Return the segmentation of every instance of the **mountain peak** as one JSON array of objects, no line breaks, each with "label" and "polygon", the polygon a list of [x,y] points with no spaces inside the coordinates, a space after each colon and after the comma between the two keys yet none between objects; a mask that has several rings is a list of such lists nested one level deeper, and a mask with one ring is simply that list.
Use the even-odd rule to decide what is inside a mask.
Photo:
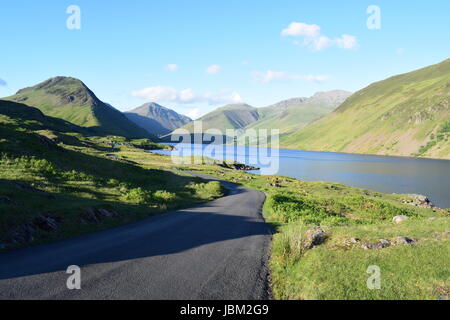
[{"label": "mountain peak", "polygon": [[179,114],[173,110],[160,105],[154,102],[148,102],[139,107],[136,108],[125,113],[126,117],[142,128],[153,135],[160,136],[164,135],[192,121],[189,117]]}]

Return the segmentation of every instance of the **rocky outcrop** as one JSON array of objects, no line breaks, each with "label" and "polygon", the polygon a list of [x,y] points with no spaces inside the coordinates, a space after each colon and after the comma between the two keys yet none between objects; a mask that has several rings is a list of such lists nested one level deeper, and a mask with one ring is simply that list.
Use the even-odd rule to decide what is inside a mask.
[{"label": "rocky outcrop", "polygon": [[407,199],[403,200],[403,203],[423,208],[432,209],[436,207],[429,199],[429,198],[423,195],[415,194],[410,194]]},{"label": "rocky outcrop", "polygon": [[241,163],[233,162],[235,163],[228,163],[224,162],[220,164],[219,165],[219,166],[224,168],[242,171],[249,171],[258,170],[261,169],[253,166],[246,165]]}]

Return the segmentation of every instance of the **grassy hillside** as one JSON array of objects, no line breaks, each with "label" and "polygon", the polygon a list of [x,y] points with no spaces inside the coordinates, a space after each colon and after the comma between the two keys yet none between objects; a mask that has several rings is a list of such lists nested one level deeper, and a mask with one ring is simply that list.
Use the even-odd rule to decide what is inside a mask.
[{"label": "grassy hillside", "polygon": [[450,110],[449,106],[450,90],[450,58],[442,63],[409,73],[396,76],[373,84],[351,96],[334,112],[298,131],[282,138],[280,143],[285,147],[312,150],[378,154],[383,155],[419,156],[450,159]]},{"label": "grassy hillside", "polygon": [[45,81],[35,86],[19,90],[15,95],[3,99],[14,101],[38,108],[46,115],[58,118],[63,119],[77,125],[88,128],[93,132],[97,134],[103,134],[118,135],[128,137],[150,137],[149,133],[144,130],[125,117],[122,113],[115,109],[111,106],[99,100],[95,95],[84,83],[77,79],[66,77],[57,77]]},{"label": "grassy hillside", "polygon": [[[97,137],[84,135],[85,128],[78,127],[59,119],[50,118],[35,108],[13,102],[0,100],[0,251],[61,239],[130,222],[172,209],[194,205],[222,195],[221,185],[217,183],[206,183],[200,179],[170,171],[169,162],[136,147],[142,145],[145,141],[134,141],[119,137]],[[128,158],[131,154],[137,154],[135,162]]]},{"label": "grassy hillside", "polygon": [[271,106],[257,109],[260,116],[259,121],[248,126],[247,128],[258,129],[279,129],[282,134],[286,134],[302,128],[308,124],[331,112],[344,102],[346,98],[350,96],[350,92],[335,90],[337,91],[333,91],[316,93],[313,97],[305,99],[297,99],[283,106],[278,104]]},{"label": "grassy hillside", "polygon": [[[203,132],[209,129],[215,128],[222,130],[225,135],[225,129],[241,129],[255,122],[259,119],[259,115],[257,109],[248,105],[244,104],[236,104],[219,108],[211,112],[196,121],[202,121],[203,127]],[[193,123],[189,123],[181,128],[186,129],[192,132],[194,128]]]}]

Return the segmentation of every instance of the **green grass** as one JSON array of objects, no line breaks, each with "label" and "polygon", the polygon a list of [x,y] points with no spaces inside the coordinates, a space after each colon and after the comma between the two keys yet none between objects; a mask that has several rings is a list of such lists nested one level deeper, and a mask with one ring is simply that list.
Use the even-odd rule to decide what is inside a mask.
[{"label": "green grass", "polygon": [[[297,244],[306,228],[299,225],[284,226],[274,238],[271,263],[272,273],[272,285],[275,296],[279,299],[306,299],[310,300],[325,299],[388,299],[393,300],[416,299],[428,299],[435,300],[447,295],[450,284],[448,280],[450,269],[448,262],[450,258],[448,237],[435,242],[434,233],[446,233],[450,226],[450,219],[445,218],[435,221],[408,221],[401,225],[383,224],[335,227],[329,229],[329,240],[325,244],[305,252],[299,252]],[[342,244],[351,237],[361,238],[362,242],[375,242],[381,238],[389,239],[405,235],[417,239],[423,239],[419,243],[409,246],[395,246],[379,250],[363,250],[360,243],[350,247]],[[366,283],[370,275],[366,271],[372,265],[379,266],[381,273],[381,289],[370,290]]]},{"label": "green grass", "polygon": [[[402,203],[408,195],[388,194],[356,188],[334,183],[306,182],[284,177],[263,177],[225,169],[212,165],[191,165],[191,170],[196,170],[265,192],[268,197],[264,206],[264,214],[266,221],[274,225],[275,233],[273,237],[270,262],[271,276],[271,285],[275,299],[390,299],[396,300],[409,299],[437,299],[441,296],[448,296],[450,285],[448,279],[450,272],[449,257],[449,246],[450,210],[435,210],[416,207]],[[381,239],[395,240],[399,235],[421,240],[416,244],[394,246],[379,250],[365,250],[361,247],[363,243],[376,243]],[[306,251],[304,244],[306,230],[319,224],[328,233],[328,240],[323,244]],[[365,272],[370,265],[378,265],[381,270],[381,290],[368,290],[366,282],[370,274]],[[402,224],[392,224],[392,218],[398,215],[407,215],[410,219]],[[360,242],[350,245],[345,243],[351,238],[360,238]],[[430,216],[437,220],[429,220]]]}]

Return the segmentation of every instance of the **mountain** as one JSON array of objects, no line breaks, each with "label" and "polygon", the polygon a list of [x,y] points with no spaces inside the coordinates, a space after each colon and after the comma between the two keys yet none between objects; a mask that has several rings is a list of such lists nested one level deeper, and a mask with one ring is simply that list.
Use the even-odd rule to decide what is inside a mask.
[{"label": "mountain", "polygon": [[172,110],[155,103],[147,103],[137,108],[124,113],[127,118],[153,135],[158,136],[166,135],[176,129],[179,128],[192,121],[191,119]]},{"label": "mountain", "polygon": [[104,135],[104,134],[138,138],[143,137],[150,137],[146,131],[135,124],[120,112],[110,105],[100,101],[90,89],[81,81],[77,79],[68,77],[56,77],[45,81],[32,87],[21,89],[14,95],[3,99],[21,103],[30,106],[39,108],[45,115],[58,118],[63,119],[76,125],[88,128],[95,134]]},{"label": "mountain", "polygon": [[[242,129],[258,120],[260,116],[257,109],[253,107],[246,104],[232,104],[217,109],[196,120],[201,122],[202,120],[203,132],[209,129],[216,128],[222,130],[224,134],[226,129]],[[188,123],[187,125],[183,126],[183,128],[193,132],[193,123]]]},{"label": "mountain", "polygon": [[259,121],[249,126],[248,128],[259,129],[279,129],[282,134],[286,134],[304,127],[309,123],[318,119],[334,110],[348,98],[351,94],[350,92],[339,90],[323,92],[316,93],[313,97],[307,98],[297,98],[286,100],[270,106],[257,109],[260,116]]},{"label": "mountain", "polygon": [[281,138],[282,147],[327,151],[389,155],[412,156],[423,156],[450,159],[450,111],[449,107],[450,85],[450,58],[441,63],[408,73],[396,76],[373,84],[354,94],[332,113],[300,130]]},{"label": "mountain", "polygon": [[[281,133],[285,135],[303,127],[313,121],[332,111],[342,103],[352,93],[339,90],[334,91],[320,92],[309,98],[294,98],[282,101],[266,107],[257,108],[244,104],[229,105],[215,110],[197,120],[202,122],[203,128],[203,132],[208,129],[215,128],[220,129],[224,134],[226,129],[279,129]],[[193,123],[189,123],[183,127],[193,133]]]}]

